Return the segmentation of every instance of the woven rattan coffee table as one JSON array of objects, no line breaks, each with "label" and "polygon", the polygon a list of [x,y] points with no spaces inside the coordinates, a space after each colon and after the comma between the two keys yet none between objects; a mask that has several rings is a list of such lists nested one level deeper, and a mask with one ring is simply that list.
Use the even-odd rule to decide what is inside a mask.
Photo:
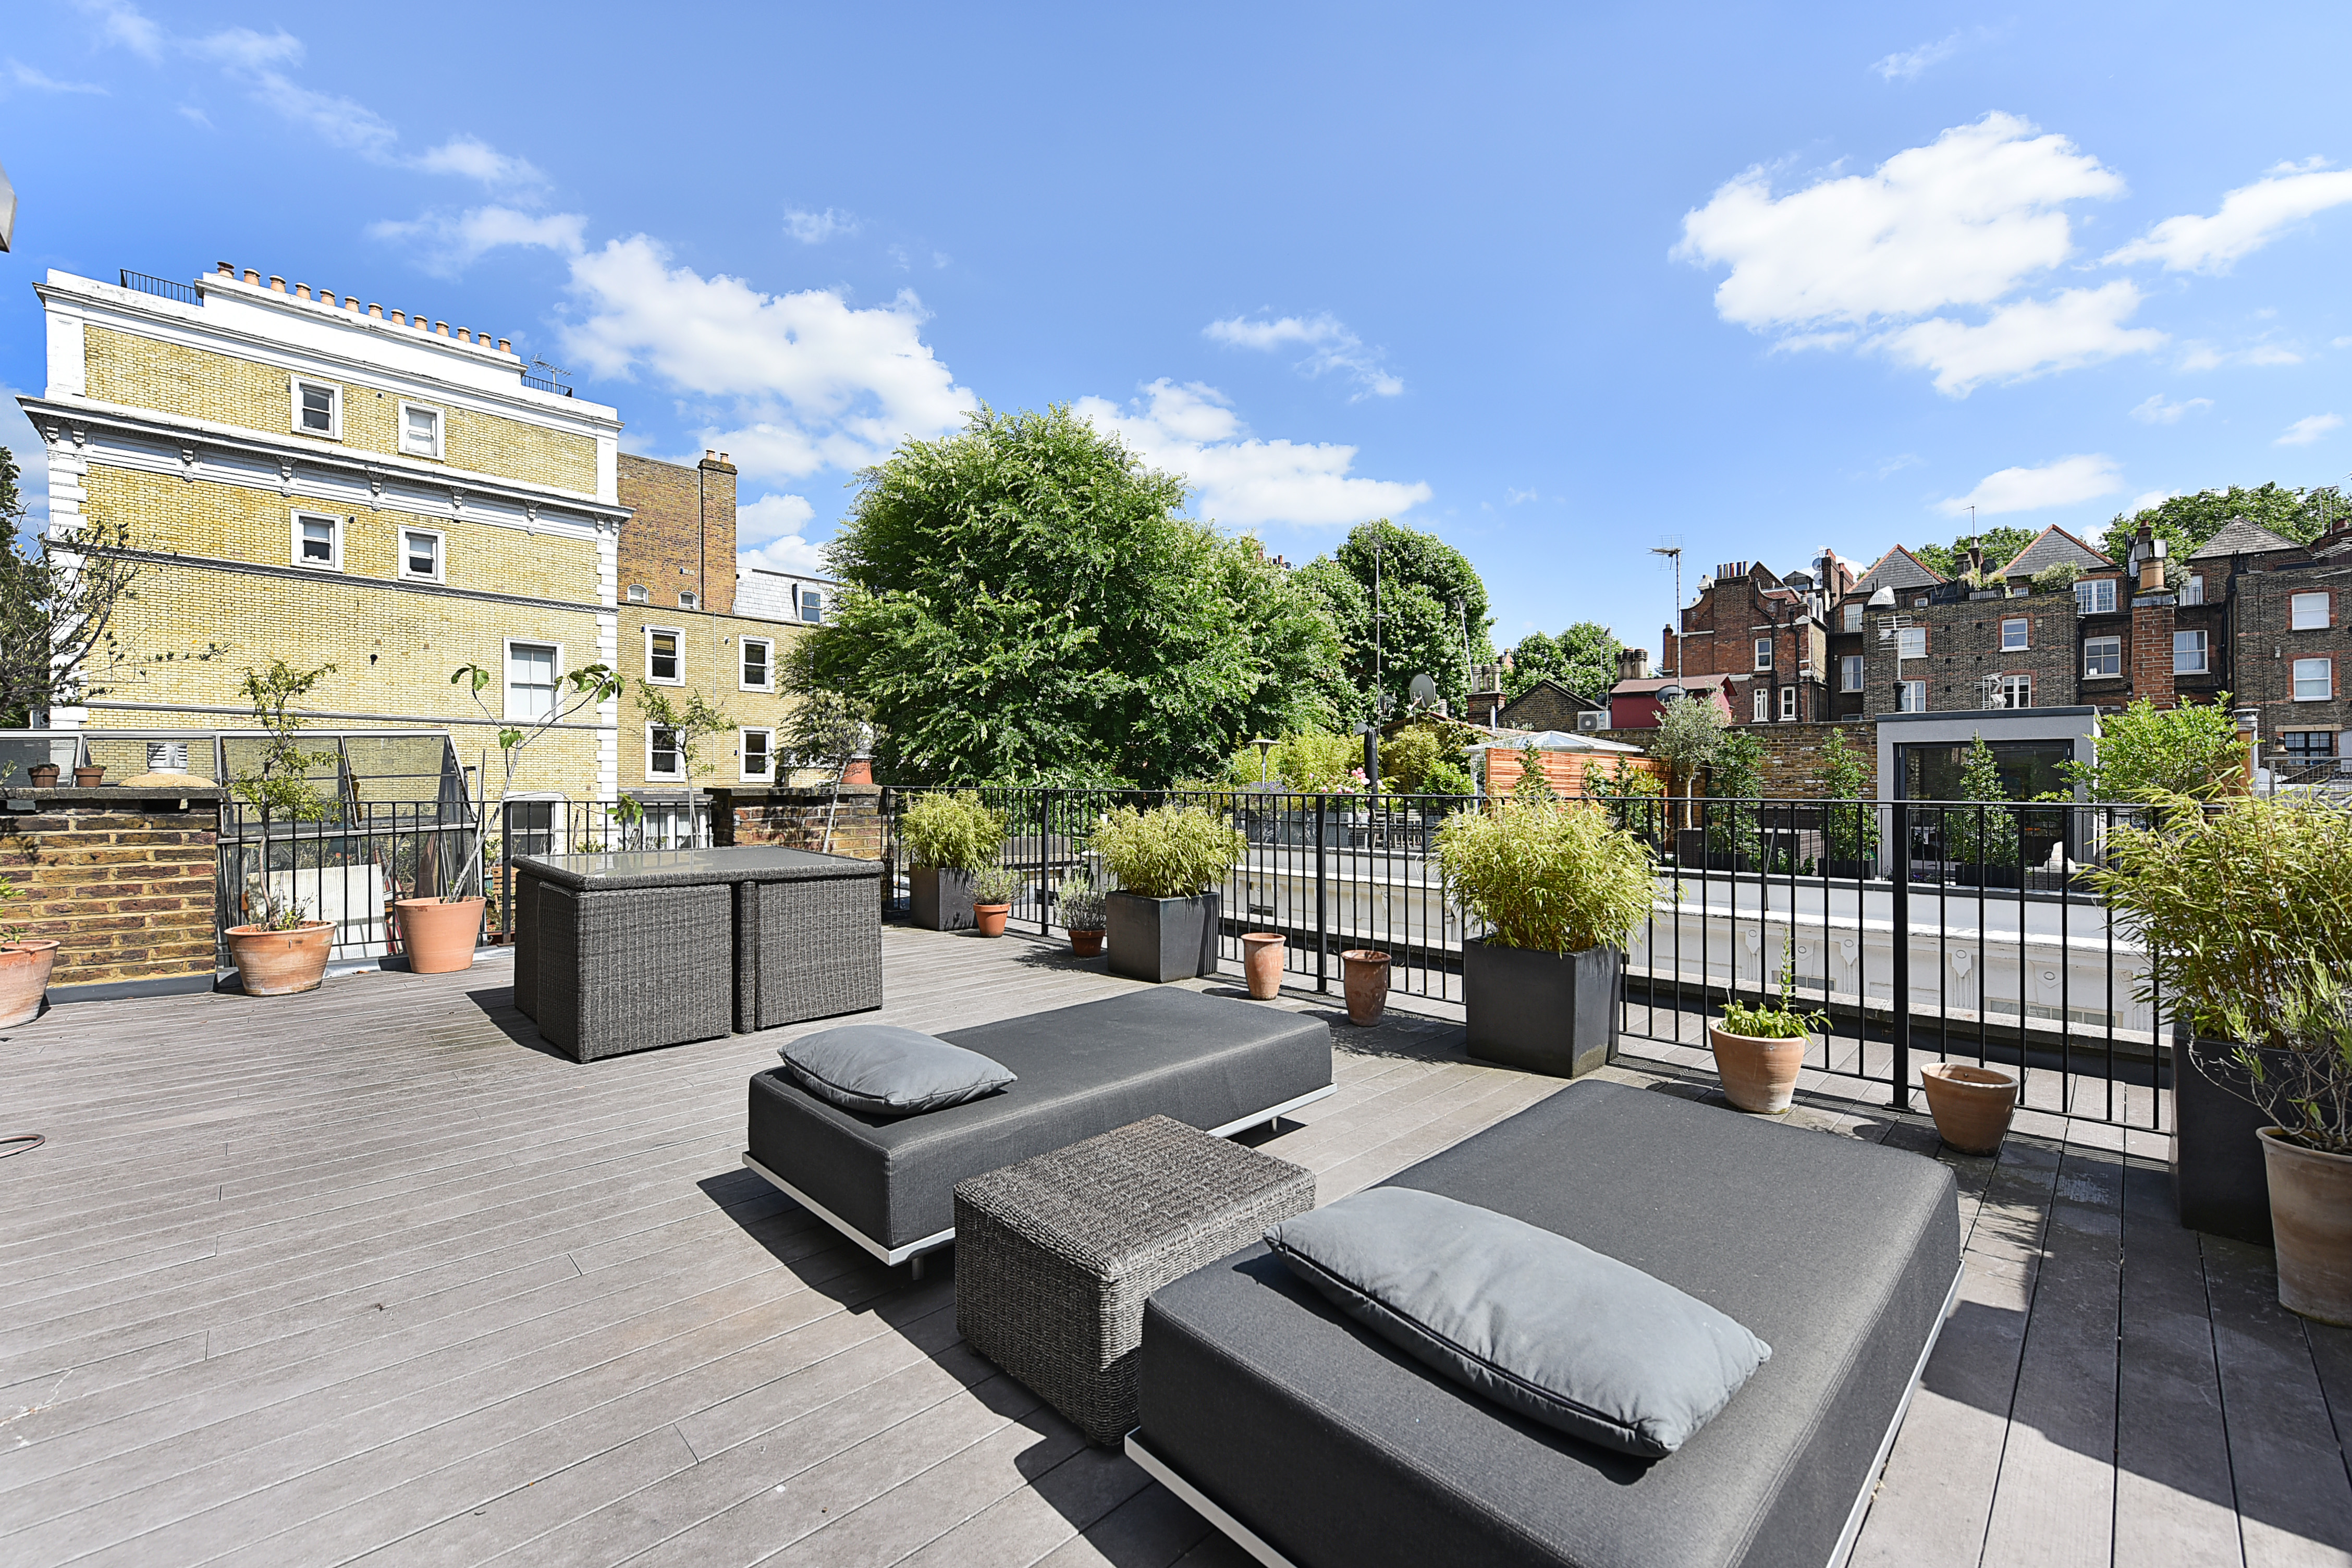
[{"label": "woven rattan coffee table", "polygon": [[1314,1173],[1164,1116],[1153,1116],[1066,1148],[958,1184],[955,1194],[957,1324],[967,1342],[1055,1406],[1097,1445],[1116,1445],[1135,1424],[1135,1374],[1144,1300],[1159,1287],[1256,1242],[1266,1226],[1313,1208]]}]

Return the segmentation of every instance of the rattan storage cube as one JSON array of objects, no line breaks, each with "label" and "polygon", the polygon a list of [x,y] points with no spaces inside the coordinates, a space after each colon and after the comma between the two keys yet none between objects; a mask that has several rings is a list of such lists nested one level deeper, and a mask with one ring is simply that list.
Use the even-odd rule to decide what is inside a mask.
[{"label": "rattan storage cube", "polygon": [[957,1320],[968,1343],[1051,1404],[1097,1445],[1117,1445],[1135,1423],[1135,1375],[1144,1300],[1158,1288],[1257,1241],[1266,1226],[1313,1208],[1316,1179],[1311,1172],[1162,1116],[1153,1116],[1066,1148],[959,1184],[955,1190]]}]

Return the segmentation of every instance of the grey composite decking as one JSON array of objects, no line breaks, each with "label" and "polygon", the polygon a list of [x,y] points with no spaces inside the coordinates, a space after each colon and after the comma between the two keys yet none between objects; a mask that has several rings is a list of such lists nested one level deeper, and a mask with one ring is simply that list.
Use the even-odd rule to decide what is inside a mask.
[{"label": "grey composite decking", "polygon": [[[910,1285],[740,1169],[746,1079],[795,1028],[578,1064],[549,1051],[510,1007],[503,962],[456,976],[359,975],[288,1000],[212,995],[75,1005],[0,1037],[0,1131],[44,1131],[49,1145],[0,1166],[0,1559],[10,1564],[646,1563],[1233,1564],[1239,1554],[1123,1458],[1099,1451],[956,1339],[951,1268]],[[1962,1183],[1969,1284],[1898,1441],[1854,1560],[1874,1563],[2352,1564],[2352,1491],[2342,1437],[2352,1420],[2352,1333],[2310,1327],[2276,1308],[2267,1253],[2174,1226],[2160,1167],[2116,1151],[2107,1130],[2053,1122],[1994,1160],[1950,1157]],[[1395,1015],[1377,1031],[1337,1025],[1339,1092],[1261,1146],[1315,1169],[1328,1203],[1552,1093],[1557,1083],[1466,1060],[1456,1024]],[[885,1020],[943,1029],[1117,993],[1130,984],[1030,942],[888,929]],[[1923,1121],[1812,1094],[1792,1118],[1822,1131],[1935,1150]],[[1704,1077],[1668,1060],[1609,1069],[1666,1092],[1706,1093]]]}]

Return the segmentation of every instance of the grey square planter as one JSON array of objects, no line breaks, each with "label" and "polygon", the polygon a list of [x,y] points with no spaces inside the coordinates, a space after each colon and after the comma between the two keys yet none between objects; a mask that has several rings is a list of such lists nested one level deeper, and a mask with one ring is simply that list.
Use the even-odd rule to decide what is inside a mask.
[{"label": "grey square planter", "polygon": [[911,866],[908,872],[913,921],[918,926],[936,931],[958,931],[975,927],[971,873],[958,869]]},{"label": "grey square planter", "polygon": [[1222,896],[1217,890],[1188,898],[1157,899],[1115,890],[1106,898],[1106,921],[1108,966],[1114,973],[1157,983],[1217,973]]},{"label": "grey square planter", "polygon": [[[2273,1245],[2267,1173],[2256,1132],[2274,1121],[2251,1102],[2215,1083],[2189,1061],[2186,1045],[2176,1041],[2173,1052],[2176,1121],[2172,1143],[2171,1173],[2177,1215],[2182,1226],[2263,1247]],[[2242,1068],[2223,1067],[2224,1076],[2242,1084],[2247,1079]],[[2209,1057],[2231,1048],[2220,1042],[2204,1042]]]},{"label": "grey square planter", "polygon": [[1623,955],[1616,947],[1599,947],[1566,954],[1493,945],[1480,938],[1465,942],[1463,965],[1467,1050],[1474,1058],[1570,1079],[1596,1070],[1614,1057],[1618,1037],[1617,987]]}]

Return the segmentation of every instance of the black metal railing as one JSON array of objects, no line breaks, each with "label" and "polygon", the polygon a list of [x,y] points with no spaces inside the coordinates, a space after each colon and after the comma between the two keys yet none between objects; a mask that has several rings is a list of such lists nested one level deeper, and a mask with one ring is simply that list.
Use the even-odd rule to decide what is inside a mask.
[{"label": "black metal railing", "polygon": [[494,942],[510,935],[514,861],[519,857],[709,847],[714,843],[709,800],[698,797],[669,802],[634,803],[628,807],[608,801],[553,799],[506,801],[499,809],[499,819],[486,847],[486,860],[493,868],[488,928]]},{"label": "black metal railing", "polygon": [[126,269],[120,269],[121,287],[146,292],[190,305],[201,305],[203,301],[199,291],[191,285]]},{"label": "black metal railing", "polygon": [[568,397],[574,396],[572,389],[559,384],[551,378],[531,375],[526,372],[521,374],[522,383],[525,386]]}]

